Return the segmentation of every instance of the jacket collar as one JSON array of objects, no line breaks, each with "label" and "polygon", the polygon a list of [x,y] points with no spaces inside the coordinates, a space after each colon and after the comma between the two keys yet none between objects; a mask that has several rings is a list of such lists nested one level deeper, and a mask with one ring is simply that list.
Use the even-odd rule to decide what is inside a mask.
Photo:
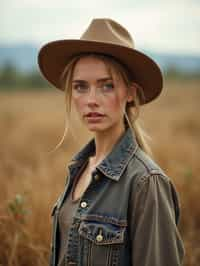
[{"label": "jacket collar", "polygon": [[[131,158],[135,153],[138,147],[138,142],[137,144],[135,133],[128,127],[122,136],[117,142],[114,146],[110,153],[101,161],[102,162],[95,167],[100,171],[106,176],[116,181],[118,181],[128,163]],[[74,167],[78,167],[79,168],[90,156],[95,154],[95,142],[94,138],[88,142],[72,159],[69,164],[68,167],[70,171],[73,171]]]}]

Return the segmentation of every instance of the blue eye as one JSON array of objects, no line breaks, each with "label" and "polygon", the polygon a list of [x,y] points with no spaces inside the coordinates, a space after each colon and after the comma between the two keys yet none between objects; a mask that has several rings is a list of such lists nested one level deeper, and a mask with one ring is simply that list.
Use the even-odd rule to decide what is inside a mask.
[{"label": "blue eye", "polygon": [[106,83],[106,85],[105,83],[103,87],[107,90],[112,90],[114,87],[113,83]]}]

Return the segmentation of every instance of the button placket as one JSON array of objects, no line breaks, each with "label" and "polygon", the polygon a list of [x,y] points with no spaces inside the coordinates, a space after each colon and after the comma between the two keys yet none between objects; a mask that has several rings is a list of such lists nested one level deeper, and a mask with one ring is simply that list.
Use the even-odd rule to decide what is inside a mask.
[{"label": "button placket", "polygon": [[67,253],[65,253],[66,260],[67,264],[65,265],[78,265],[77,259],[78,249],[78,243],[79,239],[76,227],[76,223],[74,223],[70,226],[68,234],[68,244]]}]

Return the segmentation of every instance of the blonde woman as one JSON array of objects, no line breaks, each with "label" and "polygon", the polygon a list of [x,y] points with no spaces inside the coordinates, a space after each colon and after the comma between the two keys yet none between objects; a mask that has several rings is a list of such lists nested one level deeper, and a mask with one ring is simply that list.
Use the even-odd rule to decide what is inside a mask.
[{"label": "blonde woman", "polygon": [[173,183],[160,166],[152,159],[150,149],[146,143],[144,133],[137,123],[140,107],[158,97],[162,90],[163,84],[163,78],[159,67],[153,60],[143,53],[135,49],[133,39],[127,30],[114,20],[101,18],[93,20],[79,40],[59,40],[48,43],[41,48],[38,59],[40,69],[45,78],[57,88],[65,91],[67,118],[66,132],[70,125],[72,107],[74,107],[82,122],[94,136],[72,159],[68,167],[68,176],[65,188],[52,209],[53,222],[50,265],[55,266],[73,265],[82,266],[109,266],[175,266],[182,265],[184,256],[184,246],[177,226],[180,215],[180,211],[178,195]]}]

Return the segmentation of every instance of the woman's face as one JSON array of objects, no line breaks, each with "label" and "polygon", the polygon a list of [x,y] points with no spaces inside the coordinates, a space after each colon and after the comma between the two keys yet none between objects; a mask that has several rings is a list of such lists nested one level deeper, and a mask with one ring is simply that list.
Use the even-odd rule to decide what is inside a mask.
[{"label": "woman's face", "polygon": [[[112,127],[123,127],[123,120],[125,107],[127,101],[131,101],[133,97],[129,92],[128,96],[128,89],[122,79],[118,78],[114,72],[113,75],[114,80],[113,80],[106,67],[103,61],[99,59],[92,57],[84,57],[79,60],[75,66],[72,78],[72,103],[75,107],[78,113],[80,118],[90,131],[104,131]],[[94,113],[90,116],[86,116],[90,113]],[[94,116],[96,112],[98,116]]]}]

